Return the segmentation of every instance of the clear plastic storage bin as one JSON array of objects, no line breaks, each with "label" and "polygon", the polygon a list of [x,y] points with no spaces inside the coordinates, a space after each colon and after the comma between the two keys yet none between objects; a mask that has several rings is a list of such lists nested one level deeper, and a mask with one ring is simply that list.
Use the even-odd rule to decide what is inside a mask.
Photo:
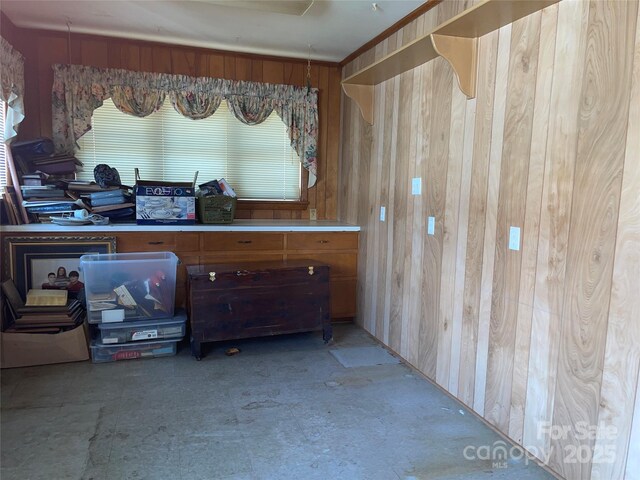
[{"label": "clear plastic storage bin", "polygon": [[134,321],[173,317],[174,312],[176,277],[178,258],[173,252],[150,252],[146,253],[92,254],[80,256],[80,268],[83,274],[87,304],[88,323]]},{"label": "clear plastic storage bin", "polygon": [[184,337],[186,329],[186,321],[187,317],[185,311],[178,311],[174,317],[172,318],[134,322],[116,323],[102,323],[98,325],[98,341],[103,345],[121,344],[129,342],[148,341],[152,340],[181,339]]},{"label": "clear plastic storage bin", "polygon": [[152,342],[138,342],[130,344],[116,345],[100,345],[94,342],[90,345],[92,363],[103,363],[142,358],[153,358],[176,355],[178,340],[161,340]]}]

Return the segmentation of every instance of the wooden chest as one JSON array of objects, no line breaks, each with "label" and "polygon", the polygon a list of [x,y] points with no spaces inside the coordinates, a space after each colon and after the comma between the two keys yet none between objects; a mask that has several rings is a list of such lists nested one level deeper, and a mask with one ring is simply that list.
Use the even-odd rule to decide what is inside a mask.
[{"label": "wooden chest", "polygon": [[209,264],[187,267],[188,281],[188,304],[191,327],[191,353],[199,360],[202,356],[201,344],[207,342],[319,330],[323,330],[323,337],[326,343],[332,338],[330,318],[329,267],[317,261],[303,259],[279,261],[244,262],[222,264]]}]

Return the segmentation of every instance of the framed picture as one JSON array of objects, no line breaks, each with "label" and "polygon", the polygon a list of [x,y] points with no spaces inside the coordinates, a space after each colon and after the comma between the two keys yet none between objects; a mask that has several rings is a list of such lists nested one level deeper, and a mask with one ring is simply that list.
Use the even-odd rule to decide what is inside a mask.
[{"label": "framed picture", "polygon": [[29,289],[66,289],[72,293],[77,292],[83,285],[82,273],[79,268],[79,258],[85,254],[92,254],[115,253],[116,247],[116,237],[75,237],[57,236],[55,237],[4,237],[4,244],[3,260],[4,268],[4,278],[12,278],[23,299]]}]

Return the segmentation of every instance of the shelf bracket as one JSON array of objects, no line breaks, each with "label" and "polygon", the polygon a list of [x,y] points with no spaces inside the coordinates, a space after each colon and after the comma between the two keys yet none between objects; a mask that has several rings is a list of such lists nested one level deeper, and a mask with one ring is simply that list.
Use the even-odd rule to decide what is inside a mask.
[{"label": "shelf bracket", "polygon": [[437,53],[445,59],[452,67],[457,78],[459,86],[463,93],[469,98],[474,98],[476,94],[477,60],[477,38],[470,38],[436,34],[431,34],[431,38],[433,46]]},{"label": "shelf bracket", "polygon": [[343,82],[342,86],[345,94],[353,100],[358,106],[365,121],[371,125],[373,125],[374,85],[364,85],[344,84]]}]

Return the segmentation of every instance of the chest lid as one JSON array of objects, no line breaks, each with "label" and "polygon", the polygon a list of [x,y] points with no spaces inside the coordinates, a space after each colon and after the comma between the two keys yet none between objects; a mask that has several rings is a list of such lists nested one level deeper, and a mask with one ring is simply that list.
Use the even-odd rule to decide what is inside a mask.
[{"label": "chest lid", "polygon": [[256,273],[276,270],[280,271],[293,270],[303,270],[308,271],[310,267],[316,270],[324,268],[328,268],[328,265],[318,260],[306,259],[289,259],[291,260],[261,261],[241,261],[229,263],[217,263],[187,266],[187,272],[190,277],[206,276],[208,278],[213,271],[218,275],[229,273],[245,272],[250,273]]}]

